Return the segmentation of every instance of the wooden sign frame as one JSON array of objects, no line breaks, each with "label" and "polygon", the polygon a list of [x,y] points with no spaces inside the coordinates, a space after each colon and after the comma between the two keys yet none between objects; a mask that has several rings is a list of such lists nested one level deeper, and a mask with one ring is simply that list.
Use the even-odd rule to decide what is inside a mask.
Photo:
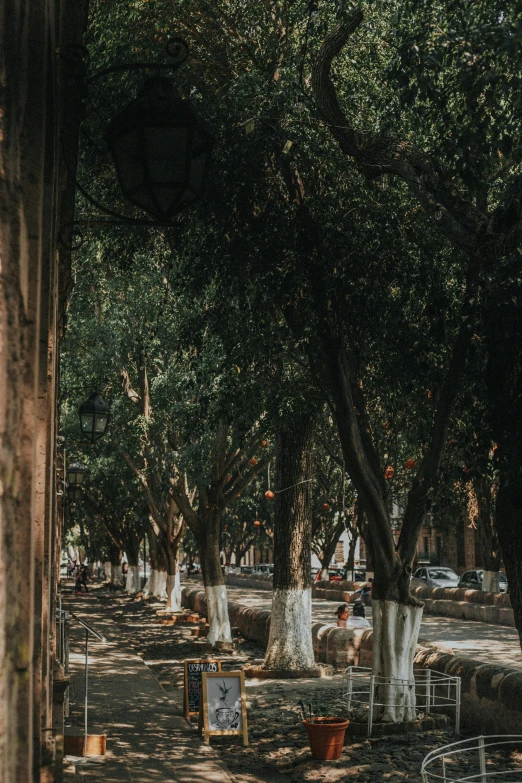
[{"label": "wooden sign frame", "polygon": [[[188,720],[190,720],[191,716],[197,716],[200,714],[200,710],[191,712],[189,709],[190,705],[189,698],[189,690],[188,686],[189,682],[188,669],[188,664],[204,664],[206,663],[217,664],[217,670],[216,674],[219,674],[222,670],[221,665],[222,663],[220,659],[214,659],[207,658],[203,659],[184,659],[184,690],[183,711],[184,717]],[[200,706],[203,698],[203,690],[202,688],[201,693]],[[202,675],[205,672],[201,672]]]},{"label": "wooden sign frame", "polygon": [[[200,705],[199,727],[202,732],[204,743],[210,744],[210,736],[243,736],[243,744],[245,747],[249,745],[248,735],[245,683],[245,673],[242,670],[238,671],[202,672],[202,697]],[[238,679],[239,683],[241,706],[241,717],[242,727],[237,729],[214,729],[209,725],[208,714],[208,680],[222,677],[227,678],[233,677]]]}]

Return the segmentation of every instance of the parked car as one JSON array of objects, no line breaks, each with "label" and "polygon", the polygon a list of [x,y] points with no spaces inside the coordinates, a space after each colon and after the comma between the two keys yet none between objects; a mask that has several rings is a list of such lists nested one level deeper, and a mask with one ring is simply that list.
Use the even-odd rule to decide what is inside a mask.
[{"label": "parked car", "polygon": [[240,569],[240,573],[243,574],[252,574],[254,571],[253,567],[249,566],[241,566]]},{"label": "parked car", "polygon": [[430,587],[455,587],[459,586],[459,576],[453,569],[445,567],[422,567],[417,569],[414,574],[414,578],[422,581],[422,583]]},{"label": "parked car", "polygon": [[[464,573],[460,579],[459,586],[464,588],[482,590],[482,586],[484,574],[484,570],[475,569]],[[507,592],[508,586],[507,577],[503,572],[499,572],[499,591],[502,593]]]},{"label": "parked car", "polygon": [[273,564],[258,564],[254,567],[254,571],[258,573],[267,574],[273,574],[274,567]]}]

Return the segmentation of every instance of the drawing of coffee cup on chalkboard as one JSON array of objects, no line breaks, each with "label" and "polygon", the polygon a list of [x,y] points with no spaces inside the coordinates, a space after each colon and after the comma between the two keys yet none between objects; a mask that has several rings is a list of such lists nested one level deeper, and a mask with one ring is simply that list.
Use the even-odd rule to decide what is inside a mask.
[{"label": "drawing of coffee cup on chalkboard", "polygon": [[221,704],[215,711],[215,719],[214,726],[223,729],[232,729],[237,728],[240,713],[226,703],[229,692],[232,690],[232,686],[227,688],[225,681],[223,679],[223,685],[218,684],[221,695],[219,700]]}]

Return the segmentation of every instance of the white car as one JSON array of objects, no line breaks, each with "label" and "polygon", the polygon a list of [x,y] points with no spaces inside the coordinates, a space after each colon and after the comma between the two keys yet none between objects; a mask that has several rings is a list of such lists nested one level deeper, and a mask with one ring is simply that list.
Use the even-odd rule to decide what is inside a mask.
[{"label": "white car", "polygon": [[458,586],[460,578],[451,568],[443,567],[430,567],[417,568],[414,574],[414,578],[420,580],[429,587],[445,587],[452,588]]}]

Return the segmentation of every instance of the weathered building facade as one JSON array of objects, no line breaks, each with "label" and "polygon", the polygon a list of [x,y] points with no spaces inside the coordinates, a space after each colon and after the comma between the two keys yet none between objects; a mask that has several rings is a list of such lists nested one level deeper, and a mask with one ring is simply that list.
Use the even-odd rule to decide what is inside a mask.
[{"label": "weathered building facade", "polygon": [[86,27],[86,0],[3,0],[0,9],[0,487],[0,783],[55,780],[56,731],[53,727],[53,665],[55,649],[55,596],[59,576],[60,512],[57,495],[56,450],[58,344],[70,282],[67,236],[74,212],[74,179],[70,161],[76,162],[80,106],[71,75],[70,61]]}]

